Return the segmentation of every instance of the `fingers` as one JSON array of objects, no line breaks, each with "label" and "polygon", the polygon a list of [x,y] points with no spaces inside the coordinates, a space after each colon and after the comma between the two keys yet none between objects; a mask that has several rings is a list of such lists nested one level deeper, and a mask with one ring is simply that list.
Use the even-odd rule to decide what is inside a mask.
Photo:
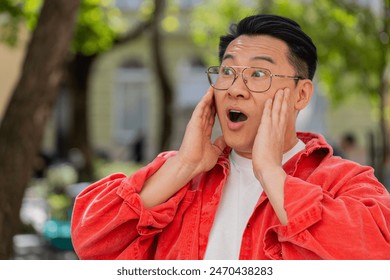
[{"label": "fingers", "polygon": [[267,99],[264,105],[264,107],[261,121],[261,125],[265,125],[265,124],[270,122],[271,121],[272,105],[273,102],[272,99]]},{"label": "fingers", "polygon": [[289,87],[285,89],[282,89],[278,90],[274,97],[272,109],[273,116],[274,118],[278,118],[279,117],[287,112],[287,106],[288,98],[290,91]]},{"label": "fingers", "polygon": [[214,92],[212,87],[210,87],[207,91],[206,93],[202,98],[196,107],[195,110],[202,111],[206,108],[208,108],[212,109],[213,106],[214,108]]},{"label": "fingers", "polygon": [[208,90],[207,90],[205,95],[204,95],[199,103],[200,104],[205,104],[209,106],[212,104],[214,104],[214,89],[211,87],[209,87]]},{"label": "fingers", "polygon": [[276,93],[274,97],[274,99],[272,103],[272,116],[273,120],[279,120],[280,113],[282,105],[283,99],[283,90],[281,89],[279,89]]},{"label": "fingers", "polygon": [[201,108],[202,106],[203,113],[202,111],[203,116],[208,123],[211,128],[214,124],[215,120],[216,110],[214,98],[214,89],[210,86],[206,93],[203,97],[200,103],[202,103]]},{"label": "fingers", "polygon": [[279,89],[276,93],[273,99],[268,99],[265,103],[263,113],[263,120],[265,121],[269,120],[272,124],[273,125],[284,125],[286,121],[286,118],[288,110],[288,101],[290,93],[290,88],[285,88],[287,89]]},{"label": "fingers", "polygon": [[216,114],[216,109],[214,99],[214,90],[210,87],[194,109],[193,113],[189,122],[186,129],[192,132],[196,132],[199,137],[211,137],[213,127],[215,122]]},{"label": "fingers", "polygon": [[[290,93],[290,89],[288,88],[284,89],[279,96],[280,100],[281,99],[279,103],[278,101],[279,106],[278,107],[279,112],[278,117],[279,115],[279,119],[278,121],[281,126],[285,126],[288,112],[288,101]],[[281,98],[280,96],[281,94]],[[279,108],[280,106],[280,110]]]},{"label": "fingers", "polygon": [[286,134],[289,105],[288,101],[290,94],[290,89],[279,89],[273,97],[265,101],[262,118],[258,130],[253,149],[255,154],[257,155],[254,159],[254,168],[257,170],[261,170],[273,165],[277,167],[281,165],[284,148],[284,139]]},{"label": "fingers", "polygon": [[207,91],[206,93],[199,102],[195,108],[193,112],[193,117],[201,117],[207,114],[213,113],[212,111],[214,110],[215,112],[215,107],[213,110],[214,100],[214,96],[212,88],[210,87]]}]

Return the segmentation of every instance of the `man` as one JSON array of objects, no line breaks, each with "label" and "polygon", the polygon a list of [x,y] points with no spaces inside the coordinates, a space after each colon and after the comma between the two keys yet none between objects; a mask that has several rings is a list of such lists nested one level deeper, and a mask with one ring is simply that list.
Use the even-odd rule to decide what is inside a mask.
[{"label": "man", "polygon": [[[163,153],[147,166],[130,177],[120,174],[114,174],[93,184],[77,197],[72,222],[72,233],[75,249],[81,259],[390,259],[390,195],[373,175],[373,170],[332,155],[332,149],[320,135],[295,132],[296,115],[308,105],[313,92],[313,79],[317,61],[316,49],[311,40],[296,23],[286,18],[272,15],[256,15],[244,19],[220,40],[220,66],[210,67],[207,72],[211,86],[195,109],[189,122],[179,151]],[[223,135],[212,142],[211,133],[217,113]]]}]

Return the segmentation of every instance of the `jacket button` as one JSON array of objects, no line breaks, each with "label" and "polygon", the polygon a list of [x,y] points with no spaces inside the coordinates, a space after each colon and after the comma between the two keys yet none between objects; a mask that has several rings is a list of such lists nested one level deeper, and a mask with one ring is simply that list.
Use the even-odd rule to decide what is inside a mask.
[{"label": "jacket button", "polygon": [[247,225],[247,228],[250,228],[251,226],[251,224],[249,222]]}]

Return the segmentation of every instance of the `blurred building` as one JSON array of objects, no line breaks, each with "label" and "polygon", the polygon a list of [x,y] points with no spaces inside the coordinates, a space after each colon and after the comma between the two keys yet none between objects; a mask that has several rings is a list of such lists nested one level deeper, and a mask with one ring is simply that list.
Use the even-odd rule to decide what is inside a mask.
[{"label": "blurred building", "polygon": [[[126,160],[131,153],[137,150],[141,141],[144,160],[149,161],[158,153],[158,134],[160,130],[161,108],[160,94],[154,73],[155,63],[153,59],[149,34],[145,34],[135,41],[117,47],[100,57],[96,62],[91,80],[90,95],[91,106],[90,113],[92,138],[97,149],[109,151],[110,155],[117,159]],[[195,46],[190,37],[188,21],[190,10],[196,1],[180,1],[181,11],[177,22],[172,22],[178,26],[171,32],[165,32],[161,47],[164,54],[164,62],[175,93],[173,124],[172,148],[177,148],[183,135],[185,126],[195,105],[200,99],[208,87],[207,78],[205,72],[206,67],[202,62],[200,50]],[[118,0],[117,4],[129,18],[134,18],[138,11],[143,0],[133,1]]]}]

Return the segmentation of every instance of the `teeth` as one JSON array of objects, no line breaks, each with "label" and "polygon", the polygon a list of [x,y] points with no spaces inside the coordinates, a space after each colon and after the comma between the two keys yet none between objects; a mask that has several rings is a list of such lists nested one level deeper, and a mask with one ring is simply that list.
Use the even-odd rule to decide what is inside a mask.
[{"label": "teeth", "polygon": [[229,110],[229,119],[233,122],[239,122],[247,120],[247,116],[240,111],[238,110]]}]

